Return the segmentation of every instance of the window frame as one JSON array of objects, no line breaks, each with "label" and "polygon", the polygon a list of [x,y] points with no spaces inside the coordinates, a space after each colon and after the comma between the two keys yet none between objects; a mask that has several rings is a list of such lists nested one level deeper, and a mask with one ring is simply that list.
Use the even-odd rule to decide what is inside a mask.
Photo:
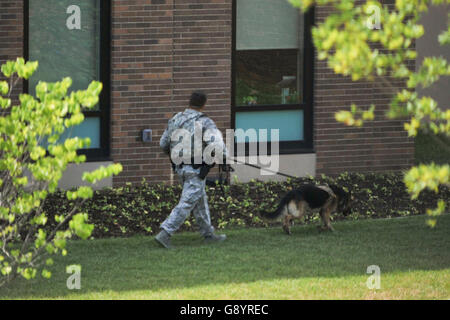
[{"label": "window frame", "polygon": [[[310,8],[308,12],[304,14],[304,55],[303,66],[304,74],[308,76],[303,79],[304,98],[302,102],[294,104],[268,105],[236,106],[236,50],[237,14],[237,0],[232,0],[232,43],[231,98],[231,128],[235,130],[236,112],[271,111],[296,110],[303,110],[303,117],[304,139],[296,141],[279,141],[279,154],[291,154],[314,153],[313,140],[313,98],[314,68],[314,48],[312,40],[311,29],[314,24],[314,7]],[[245,156],[249,156],[249,143],[237,143],[235,140],[234,145],[235,154],[239,149],[238,145],[245,144]],[[267,147],[267,153],[271,155],[270,142]],[[259,148],[259,143],[256,147]]]},{"label": "window frame", "polygon": [[[111,161],[110,154],[110,116],[111,94],[111,5],[111,1],[100,1],[100,55],[99,59],[100,67],[99,81],[103,83],[103,88],[99,98],[99,110],[95,111],[83,111],[85,118],[96,117],[100,117],[100,148],[82,149],[77,150],[78,155],[84,154],[86,157],[86,162],[103,161]],[[29,61],[29,0],[24,0],[24,31],[24,41],[23,54],[25,59]],[[23,93],[29,93],[29,80],[23,80]]]}]

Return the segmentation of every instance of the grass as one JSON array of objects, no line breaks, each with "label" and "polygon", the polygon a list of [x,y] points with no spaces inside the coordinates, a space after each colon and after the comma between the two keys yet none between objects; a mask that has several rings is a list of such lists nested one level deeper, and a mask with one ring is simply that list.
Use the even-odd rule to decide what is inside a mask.
[{"label": "grass", "polygon": [[[174,250],[167,251],[158,247],[151,237],[120,238],[69,242],[69,256],[56,258],[52,278],[48,280],[40,278],[29,281],[20,279],[12,286],[0,289],[0,299],[446,299],[450,297],[450,214],[441,216],[434,230],[425,225],[426,216],[384,219],[335,222],[335,233],[319,233],[314,225],[294,226],[292,236],[285,235],[280,228],[237,229],[227,230],[228,240],[220,245],[204,245],[198,235],[193,233],[176,234],[173,238]],[[70,275],[65,273],[65,267],[72,264],[82,265],[80,290],[67,290],[66,281]],[[378,265],[381,270],[381,288],[376,290],[367,289],[366,282],[369,276],[366,272],[369,265]]]}]

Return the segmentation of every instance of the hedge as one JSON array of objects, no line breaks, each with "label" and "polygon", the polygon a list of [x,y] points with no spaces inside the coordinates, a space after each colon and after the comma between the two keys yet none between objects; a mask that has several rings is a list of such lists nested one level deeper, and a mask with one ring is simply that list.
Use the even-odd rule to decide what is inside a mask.
[{"label": "hedge", "polygon": [[[265,227],[276,222],[262,220],[259,215],[260,210],[274,210],[280,198],[290,190],[306,183],[322,184],[327,183],[336,183],[350,190],[354,196],[353,213],[345,217],[341,214],[333,214],[332,220],[378,218],[386,218],[422,214],[429,208],[435,207],[438,199],[445,199],[448,207],[450,203],[450,188],[443,186],[438,194],[428,191],[424,192],[417,200],[411,200],[402,181],[402,173],[373,174],[344,173],[334,178],[328,177],[290,179],[284,182],[265,182],[255,181],[221,186],[207,187],[212,223],[218,229],[233,227]],[[148,184],[144,180],[140,185],[134,186],[128,184],[122,187],[111,188],[95,191],[94,196],[83,204],[82,209],[89,214],[90,223],[95,224],[92,238],[117,237],[126,237],[136,235],[153,235],[159,231],[159,226],[169,214],[178,201],[181,191],[181,185]],[[49,217],[49,223],[51,226],[54,214],[59,214],[69,211],[72,205],[66,198],[63,192],[56,192],[48,197],[45,204],[45,209]],[[195,221],[192,214],[179,231],[196,231]],[[315,213],[304,218],[302,223],[320,223],[319,215]]]}]

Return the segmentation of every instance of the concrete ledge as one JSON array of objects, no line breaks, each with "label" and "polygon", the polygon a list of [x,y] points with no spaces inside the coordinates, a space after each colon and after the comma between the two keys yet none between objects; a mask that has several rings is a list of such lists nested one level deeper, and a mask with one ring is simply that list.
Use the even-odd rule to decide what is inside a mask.
[{"label": "concrete ledge", "polygon": [[[304,177],[310,175],[315,177],[316,167],[316,154],[295,154],[291,155],[279,155],[279,168],[275,170],[286,174],[298,177]],[[241,164],[235,164],[231,166],[236,170],[231,173],[231,181],[234,182],[236,175],[238,182],[247,182],[253,179],[264,181],[283,181],[287,179],[286,177],[266,172],[268,175],[260,174],[264,171],[262,170]],[[247,157],[247,162],[251,160],[257,160],[257,156]],[[256,165],[260,166],[262,165],[258,164]]]},{"label": "concrete ledge", "polygon": [[82,181],[82,176],[84,172],[88,171],[92,171],[102,166],[107,167],[114,162],[106,161],[104,162],[88,162],[80,164],[73,164],[69,165],[67,169],[64,173],[59,183],[58,187],[65,190],[75,187],[82,186],[90,186],[96,190],[101,189],[107,187],[112,187],[112,177],[107,178],[100,181],[94,184],[92,184]]}]

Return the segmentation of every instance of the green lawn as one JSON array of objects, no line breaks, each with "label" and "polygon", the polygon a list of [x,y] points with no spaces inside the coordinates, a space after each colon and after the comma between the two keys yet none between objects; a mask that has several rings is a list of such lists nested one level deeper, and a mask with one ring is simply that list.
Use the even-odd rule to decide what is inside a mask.
[{"label": "green lawn", "polygon": [[[425,224],[425,216],[377,220],[346,221],[333,224],[337,232],[320,234],[314,225],[294,227],[292,236],[285,235],[280,228],[227,230],[228,239],[225,243],[213,246],[203,244],[197,234],[191,233],[178,234],[172,239],[176,249],[169,251],[159,248],[151,237],[137,237],[125,239],[108,239],[84,241],[73,241],[68,244],[69,254],[64,258],[57,258],[53,267],[53,275],[50,280],[38,279],[27,281],[21,279],[12,286],[0,290],[0,298],[28,299],[265,299],[450,299],[450,214],[441,217],[436,228],[430,229]],[[67,290],[65,265],[81,264],[81,290]],[[381,290],[367,289],[366,282],[369,276],[366,272],[368,265],[378,265],[381,270]]]}]

